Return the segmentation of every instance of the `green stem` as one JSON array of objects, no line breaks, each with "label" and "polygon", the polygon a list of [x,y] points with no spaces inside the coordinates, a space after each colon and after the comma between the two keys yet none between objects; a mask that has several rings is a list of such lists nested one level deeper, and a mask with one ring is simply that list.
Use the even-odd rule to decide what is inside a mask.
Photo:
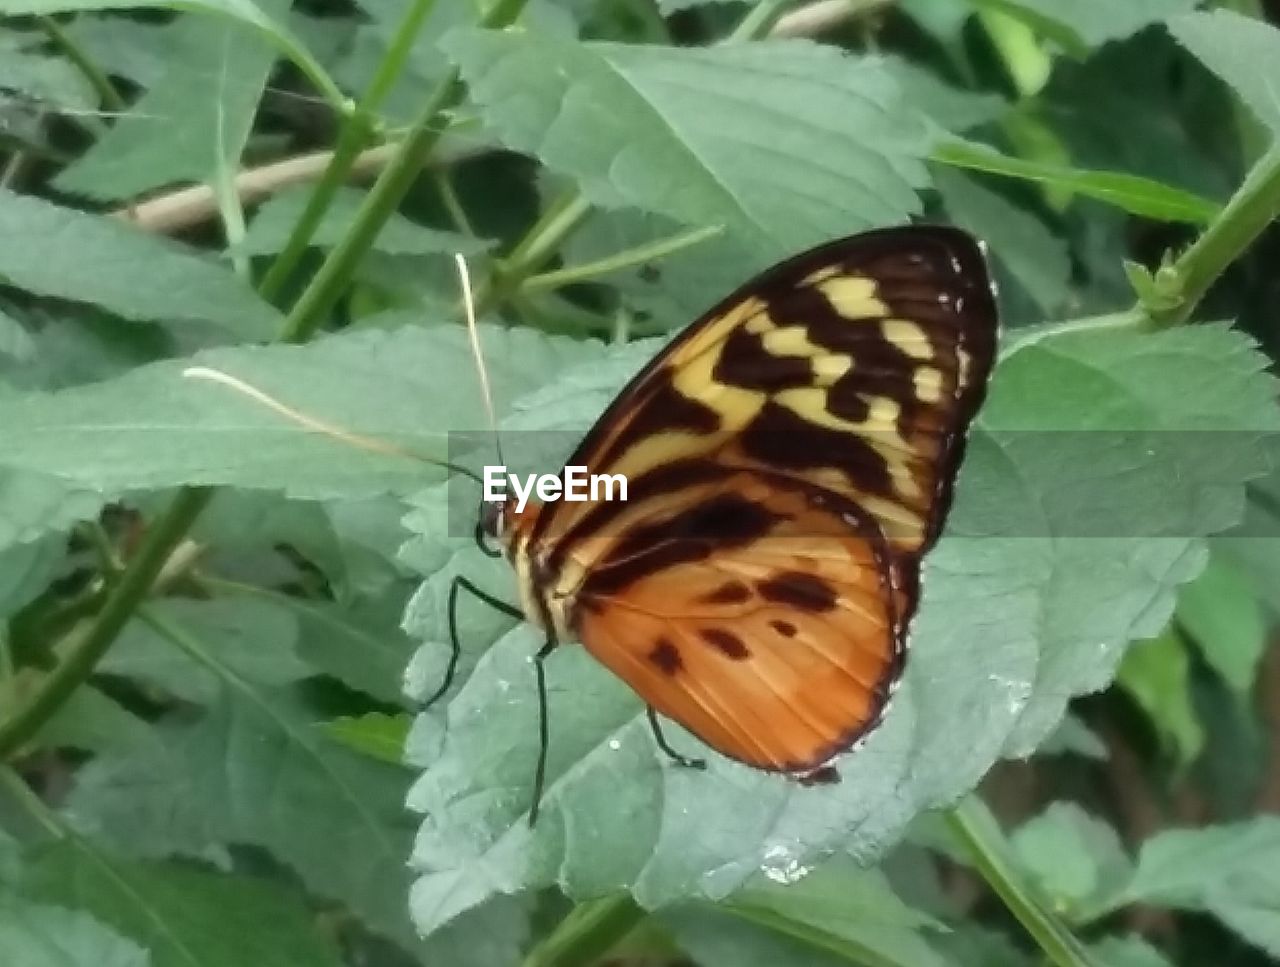
[{"label": "green stem", "polygon": [[447,169],[439,169],[434,174],[434,179],[444,207],[455,227],[458,232],[472,238],[476,237],[475,231],[455,190],[450,173]]},{"label": "green stem", "polygon": [[59,663],[47,676],[27,705],[0,723],[0,760],[9,759],[31,738],[89,675],[144,598],[172,552],[213,496],[210,488],[189,488],[182,490],[162,515],[150,527],[136,554],[117,578],[93,624],[75,641]]},{"label": "green stem", "polygon": [[385,222],[396,209],[416,178],[423,163],[442,133],[437,121],[439,114],[457,101],[462,91],[460,76],[456,68],[438,85],[413,123],[407,135],[365,198],[350,229],[331,251],[289,312],[284,325],[281,342],[304,342],[311,337],[333,307],[360,261],[368,251]]},{"label": "green stem", "polygon": [[968,849],[979,873],[1023,926],[1052,963],[1060,967],[1098,967],[1097,962],[1065,925],[1035,894],[1030,883],[1026,882],[1019,871],[1010,846],[996,820],[979,797],[970,794],[947,814],[949,825],[956,836]]},{"label": "green stem", "polygon": [[765,37],[787,7],[791,5],[791,0],[760,0],[729,35],[727,40],[732,42],[756,40]]},{"label": "green stem", "polygon": [[105,109],[116,113],[126,112],[128,104],[115,88],[106,74],[92,61],[81,47],[64,31],[59,23],[53,17],[41,16],[37,21],[53,43],[57,46],[97,92],[100,102]]},{"label": "green stem", "polygon": [[581,193],[573,191],[551,205],[515,247],[500,266],[496,266],[473,293],[477,317],[483,316],[497,301],[516,290],[522,280],[553,256],[565,239],[575,230],[590,211],[590,205]]},{"label": "green stem", "polygon": [[722,233],[723,226],[716,225],[698,229],[676,236],[626,250],[596,261],[555,270],[526,278],[521,284],[521,291],[528,292],[556,288],[571,284],[590,280],[604,275],[665,257],[692,246]]},{"label": "green stem", "polygon": [[1275,146],[1258,160],[1223,210],[1194,244],[1171,266],[1174,276],[1178,281],[1180,298],[1175,306],[1167,310],[1151,312],[1152,321],[1159,326],[1175,325],[1186,321],[1212,285],[1233,261],[1242,255],[1267,226],[1280,214],[1280,146]]},{"label": "green stem", "polygon": [[259,292],[268,300],[274,299],[297,266],[340,187],[346,182],[356,158],[371,139],[374,126],[373,120],[402,72],[421,28],[437,0],[416,0],[405,15],[388,50],[378,66],[371,82],[343,127],[328,166],[312,192],[305,209],[295,224],[285,245],[261,281]]},{"label": "green stem", "polygon": [[643,919],[646,914],[627,893],[581,903],[575,907],[553,931],[528,954],[521,967],[588,967],[596,963]]}]

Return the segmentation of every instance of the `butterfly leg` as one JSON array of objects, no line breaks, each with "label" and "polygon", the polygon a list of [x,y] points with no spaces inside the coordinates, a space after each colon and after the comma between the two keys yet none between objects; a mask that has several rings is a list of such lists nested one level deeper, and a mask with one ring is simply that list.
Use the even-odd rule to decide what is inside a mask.
[{"label": "butterfly leg", "polygon": [[702,770],[706,768],[706,760],[699,758],[687,757],[675,751],[666,739],[661,729],[655,709],[651,706],[646,706],[646,713],[656,744],[677,766],[694,769]]},{"label": "butterfly leg", "polygon": [[429,707],[446,694],[451,686],[453,681],[461,651],[457,630],[457,603],[460,590],[465,590],[498,611],[518,619],[524,618],[521,610],[485,592],[464,576],[456,575],[452,581],[449,592],[447,606],[451,651],[443,682],[433,695],[424,704],[424,708]]},{"label": "butterfly leg", "polygon": [[553,633],[549,633],[545,643],[534,656],[539,706],[539,750],[535,773],[533,797],[529,817],[529,824],[531,828],[535,825],[539,814],[544,786],[549,737],[547,691],[544,664],[545,659],[556,647],[558,642]]}]

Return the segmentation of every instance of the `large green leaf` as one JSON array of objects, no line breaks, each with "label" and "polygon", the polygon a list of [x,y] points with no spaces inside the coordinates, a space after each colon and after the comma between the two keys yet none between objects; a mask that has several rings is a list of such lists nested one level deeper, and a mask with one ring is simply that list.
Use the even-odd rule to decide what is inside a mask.
[{"label": "large green leaf", "polygon": [[921,159],[929,146],[923,119],[903,99],[889,72],[875,59],[853,57],[804,41],[771,41],[701,49],[570,42],[532,33],[458,30],[446,35],[442,47],[459,65],[486,120],[511,147],[534,154],[550,168],[575,178],[590,201],[608,207],[635,206],[695,225],[721,224],[761,263],[825,239],[871,225],[902,221],[920,208],[914,191],[928,182]]},{"label": "large green leaf", "polygon": [[[417,460],[359,449],[303,427],[227,386],[183,377],[183,371],[195,364],[224,371],[261,389],[308,416],[438,460],[448,456],[450,431],[484,426],[484,409],[467,334],[455,326],[340,334],[304,347],[239,347],[141,367],[117,379],[49,394],[0,395],[0,538],[29,539],[43,527],[58,527],[94,512],[102,502],[124,492],[202,483],[277,490],[309,498],[356,497],[391,492],[410,493],[442,475],[441,468]],[[599,357],[600,344],[550,337],[525,329],[484,328],[482,334],[486,363],[499,410],[521,393],[549,378],[561,364]]]},{"label": "large green leaf", "polygon": [[0,0],[0,13],[17,16],[26,14],[47,15],[68,12],[152,8],[190,10],[238,21],[253,28],[267,37],[299,66],[317,86],[336,102],[341,94],[317,61],[286,27],[267,13],[253,0]]},{"label": "large green leaf", "polygon": [[243,336],[266,338],[279,326],[280,315],[230,272],[173,243],[150,236],[115,219],[66,208],[0,188],[0,217],[8,228],[0,238],[0,275],[13,285],[31,293],[95,305],[125,319],[188,322],[212,322]]},{"label": "large green leaf", "polygon": [[1211,912],[1244,938],[1274,956],[1280,956],[1280,850],[1280,818],[1264,817],[1241,822],[1198,829],[1172,830],[1159,833],[1142,845],[1133,878],[1099,907],[1104,912],[1133,902],[1155,903],[1183,910]]},{"label": "large green leaf", "polygon": [[151,962],[146,951],[103,925],[86,913],[61,907],[0,899],[0,961],[19,967],[146,967]]},{"label": "large green leaf", "polygon": [[[712,757],[705,774],[672,768],[651,743],[638,699],[577,648],[563,647],[548,660],[551,736],[545,809],[536,831],[525,824],[537,750],[537,706],[529,657],[541,643],[533,629],[488,615],[481,602],[464,601],[462,682],[449,703],[421,717],[409,739],[408,758],[427,767],[410,798],[425,816],[413,859],[422,873],[413,892],[414,917],[428,931],[487,896],[555,882],[576,897],[627,887],[647,907],[691,896],[724,897],[779,856],[804,868],[835,848],[869,859],[878,855],[919,811],[955,801],[1003,754],[1027,755],[1053,730],[1070,697],[1107,685],[1129,640],[1159,633],[1173,610],[1175,589],[1204,566],[1204,536],[1233,525],[1243,508],[1243,483],[1266,470],[1259,444],[1280,429],[1272,383],[1250,341],[1220,325],[1151,334],[1107,329],[1028,337],[1003,359],[971,445],[946,536],[927,561],[907,677],[885,721],[861,752],[840,760],[841,784],[809,789]],[[439,510],[409,520],[424,535],[409,557],[430,576],[407,615],[407,627],[429,639],[407,676],[411,692],[424,698],[438,685],[447,653],[440,607],[453,573],[466,570],[486,589],[513,599],[509,573],[473,551],[450,552]],[[597,364],[533,395],[507,426],[582,429],[625,376]],[[673,743],[693,751],[696,740],[671,727]]]},{"label": "large green leaf", "polygon": [[1179,766],[1187,766],[1199,756],[1205,741],[1204,732],[1192,703],[1190,659],[1186,642],[1175,630],[1170,629],[1150,640],[1136,643],[1126,654],[1117,674],[1117,685],[1130,695],[1147,716],[1159,737]]},{"label": "large green leaf", "polygon": [[[263,34],[236,20],[211,21],[205,17],[184,17],[177,40],[185,55],[170,62],[168,71],[88,151],[60,172],[54,183],[62,190],[100,200],[124,199],[175,182],[213,182],[223,180],[236,173],[266,81],[278,51]],[[258,0],[264,14],[273,20],[288,12],[289,0]]]},{"label": "large green leaf", "polygon": [[287,692],[262,690],[234,681],[206,717],[188,725],[167,727],[162,733],[165,749],[97,758],[83,769],[70,807],[78,825],[120,849],[142,856],[198,852],[219,841],[260,845],[296,869],[313,892],[341,899],[375,928],[410,945],[414,941],[403,908],[408,879],[403,865],[409,850],[411,826],[403,805],[407,781],[404,771],[350,750],[328,736],[322,722]]},{"label": "large green leaf", "polygon": [[1205,571],[1195,580],[1182,589],[1178,600],[1177,619],[1187,638],[1197,646],[1207,662],[1234,689],[1244,697],[1250,694],[1259,662],[1266,648],[1268,627],[1255,591],[1241,570],[1216,549]]},{"label": "large green leaf", "polygon": [[1280,31],[1264,22],[1227,10],[1187,14],[1171,19],[1169,28],[1174,37],[1231,87],[1263,124],[1280,136],[1280,101],[1276,93],[1280,80]]},{"label": "large green leaf", "polygon": [[281,888],[249,876],[230,877],[171,865],[122,860],[105,854],[83,840],[71,838],[39,850],[26,857],[20,889],[23,896],[37,901],[85,910],[149,952],[152,967],[296,967],[300,962],[316,967],[338,967],[341,963],[336,947],[316,930],[301,898]]},{"label": "large green leaf", "polygon": [[1059,802],[1051,805],[1020,827],[1013,836],[1013,844],[1023,865],[1036,880],[1040,888],[1055,910],[1066,913],[1085,904],[1129,878],[1131,865],[1116,831],[1101,820],[1092,816],[1073,803]]},{"label": "large green leaf", "polygon": [[[299,637],[298,623],[292,611],[272,600],[252,599],[197,600],[169,599],[154,603],[153,610],[168,620],[175,621],[206,642],[228,666],[248,681],[268,686],[287,685],[317,672],[298,658],[296,651]],[[222,688],[216,676],[176,648],[148,624],[137,619],[127,627],[98,666],[99,671],[132,677],[162,688],[173,695],[196,703],[209,704],[217,700]]]}]

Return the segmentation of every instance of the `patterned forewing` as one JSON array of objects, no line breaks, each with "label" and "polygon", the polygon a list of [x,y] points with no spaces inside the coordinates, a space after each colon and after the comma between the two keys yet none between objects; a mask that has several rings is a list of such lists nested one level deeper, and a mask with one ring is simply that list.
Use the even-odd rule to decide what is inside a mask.
[{"label": "patterned forewing", "polygon": [[[968,424],[981,399],[995,350],[995,308],[981,250],[967,234],[948,228],[905,228],[865,234],[819,248],[771,270],[697,321],[627,387],[568,461],[598,473],[624,473],[630,483],[630,502],[666,492],[672,465],[704,459],[722,468],[748,468],[783,474],[851,501],[878,521],[904,571],[936,536]],[[553,573],[576,543],[616,524],[621,504],[559,503],[543,514],[529,544]]]}]

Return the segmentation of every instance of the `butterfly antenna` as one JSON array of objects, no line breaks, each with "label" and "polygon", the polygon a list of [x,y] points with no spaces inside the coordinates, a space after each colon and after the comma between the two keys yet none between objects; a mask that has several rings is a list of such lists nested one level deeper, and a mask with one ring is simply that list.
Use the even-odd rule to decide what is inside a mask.
[{"label": "butterfly antenna", "polygon": [[491,388],[480,344],[473,293],[467,261],[461,253],[455,253],[455,259],[460,279],[469,338],[479,377],[485,406],[493,436],[499,464],[505,465]]},{"label": "butterfly antenna", "polygon": [[483,483],[478,475],[466,467],[450,462],[417,454],[388,442],[359,434],[298,411],[260,389],[224,371],[206,367],[189,367],[181,373],[185,378],[202,379],[222,384],[257,402],[306,429],[332,438],[355,448],[384,455],[403,457],[442,467]]}]

